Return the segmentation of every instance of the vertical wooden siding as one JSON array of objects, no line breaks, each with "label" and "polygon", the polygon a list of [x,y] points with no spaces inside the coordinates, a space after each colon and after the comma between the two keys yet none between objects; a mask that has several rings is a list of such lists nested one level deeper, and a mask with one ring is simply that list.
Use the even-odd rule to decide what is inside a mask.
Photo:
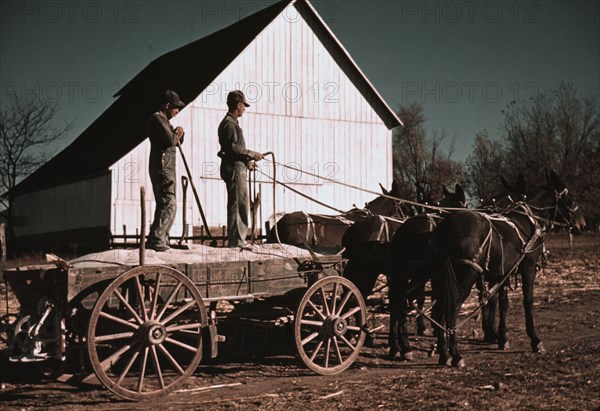
[{"label": "vertical wooden siding", "polygon": [[[390,187],[391,181],[391,133],[319,41],[307,24],[291,9],[282,14],[257,37],[223,73],[193,102],[171,122],[186,129],[186,138],[183,147],[210,225],[226,224],[225,187],[219,177],[217,127],[226,112],[226,97],[229,90],[240,89],[245,92],[251,104],[240,121],[249,148],[262,152],[274,151],[277,161],[372,190],[379,190],[378,182]],[[124,223],[130,234],[139,226],[139,186],[144,185],[148,191],[148,224],[152,220],[154,205],[147,169],[149,143],[147,139],[113,166],[112,230],[114,234],[120,234]],[[361,206],[374,196],[277,167],[277,177],[312,197],[342,209],[349,209],[354,204]],[[332,213],[331,211],[279,187],[277,191],[277,212],[303,210],[309,212]],[[265,221],[272,213],[272,192],[269,180],[261,176],[262,211]],[[189,190],[187,205],[189,222],[199,226],[200,217]],[[178,215],[171,235],[181,234],[181,211],[182,205],[181,185],[178,179]],[[262,162],[261,170],[272,176],[270,163]],[[179,157],[177,167],[179,177],[186,172]]]},{"label": "vertical wooden siding", "polygon": [[111,177],[109,173],[82,181],[63,185],[29,193],[15,198],[15,235],[18,237],[94,227],[107,227],[110,222]]}]

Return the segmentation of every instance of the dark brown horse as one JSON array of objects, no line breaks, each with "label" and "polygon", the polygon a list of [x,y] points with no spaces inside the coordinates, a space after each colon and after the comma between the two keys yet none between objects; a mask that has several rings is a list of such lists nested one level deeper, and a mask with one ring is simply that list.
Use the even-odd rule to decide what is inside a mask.
[{"label": "dark brown horse", "polygon": [[[355,283],[365,298],[372,292],[378,277],[382,273],[388,276],[388,294],[390,302],[390,353],[393,357],[399,350],[409,358],[408,338],[403,339],[404,349],[399,349],[399,335],[406,336],[406,332],[399,332],[399,323],[405,331],[405,321],[400,321],[401,317],[405,319],[405,304],[399,303],[406,300],[404,295],[409,284],[414,284],[413,278],[424,278],[414,295],[419,297],[421,307],[423,302],[422,291],[427,280],[418,266],[424,264],[425,253],[430,234],[438,220],[442,218],[439,214],[431,213],[408,218],[404,221],[374,217],[367,217],[357,221],[345,234],[341,242],[345,248],[344,257],[349,260],[343,275]],[[457,183],[454,194],[444,187],[444,198],[437,204],[441,207],[465,207],[465,194],[461,186]]]},{"label": "dark brown horse", "polygon": [[479,281],[489,287],[490,292],[498,291],[499,309],[498,344],[503,349],[508,341],[506,334],[506,317],[508,309],[508,296],[506,290],[506,282],[510,275],[516,272],[521,274],[527,333],[531,341],[531,347],[534,352],[546,352],[535,330],[533,311],[533,288],[536,272],[536,262],[541,252],[544,238],[542,231],[544,225],[558,222],[572,226],[576,207],[564,184],[555,172],[551,171],[546,185],[539,188],[524,202],[518,202],[499,216],[491,216],[477,211],[458,211],[440,222],[433,232],[428,252],[432,273],[432,292],[436,302],[433,308],[433,319],[443,327],[436,330],[438,343],[439,363],[461,367],[466,365],[458,350],[456,338],[457,323],[460,307],[469,295],[473,286]]},{"label": "dark brown horse", "polygon": [[[277,221],[277,233],[274,226],[269,232],[267,238],[267,243],[275,243],[279,242],[304,248],[304,243],[314,248],[340,248],[342,244],[342,238],[347,229],[356,221],[367,216],[386,216],[400,219],[404,212],[401,202],[383,196],[379,196],[365,205],[364,209],[354,208],[342,214],[334,215],[308,214],[302,211],[298,211],[286,214]],[[384,195],[395,196],[393,186],[392,191],[388,191],[381,187]]]},{"label": "dark brown horse", "polygon": [[[393,358],[400,352],[401,359],[412,360],[413,356],[409,344],[406,324],[407,314],[412,308],[412,302],[416,300],[418,308],[423,309],[425,295],[425,286],[430,278],[426,262],[426,253],[431,234],[436,226],[449,212],[428,213],[412,217],[406,220],[404,224],[398,228],[393,237],[389,248],[391,257],[387,268],[390,306],[389,349],[388,357]],[[441,208],[466,208],[466,199],[464,191],[460,185],[456,183],[454,194],[444,187],[444,198],[438,203]],[[422,335],[425,331],[426,327],[422,316],[417,316],[417,332]]]}]

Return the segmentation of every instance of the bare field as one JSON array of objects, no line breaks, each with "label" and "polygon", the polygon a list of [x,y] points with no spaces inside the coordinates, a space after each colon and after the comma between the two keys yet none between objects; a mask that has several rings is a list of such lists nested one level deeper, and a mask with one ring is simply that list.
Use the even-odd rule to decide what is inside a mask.
[{"label": "bare field", "polygon": [[[363,349],[359,358],[349,370],[334,376],[319,376],[306,369],[293,355],[268,355],[243,362],[219,359],[204,363],[179,392],[152,402],[133,403],[121,400],[100,386],[78,386],[52,381],[31,381],[31,369],[10,370],[2,363],[0,373],[4,387],[0,392],[0,408],[7,409],[146,409],[201,409],[222,410],[251,409],[286,410],[290,409],[391,410],[400,409],[441,410],[591,410],[600,407],[600,277],[600,236],[585,235],[574,238],[573,249],[568,249],[568,236],[552,235],[548,240],[549,257],[545,266],[538,274],[536,293],[536,326],[548,352],[544,355],[531,354],[525,330],[520,287],[510,292],[511,310],[509,319],[511,351],[498,351],[495,346],[481,344],[478,322],[470,321],[460,331],[460,343],[467,365],[463,370],[438,366],[437,358],[426,355],[434,340],[430,337],[413,337],[411,342],[419,348],[419,357],[412,363],[384,359],[387,350],[384,334],[377,340],[379,347]],[[385,323],[388,316],[378,315],[377,320]],[[280,346],[272,350],[281,352]]]}]

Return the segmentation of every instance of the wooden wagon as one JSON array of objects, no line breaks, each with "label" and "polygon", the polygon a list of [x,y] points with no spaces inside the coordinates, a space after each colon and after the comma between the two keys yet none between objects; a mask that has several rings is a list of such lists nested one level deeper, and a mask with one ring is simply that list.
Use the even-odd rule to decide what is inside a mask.
[{"label": "wooden wagon", "polygon": [[[237,347],[242,353],[251,342],[240,340],[243,333],[221,335],[219,326],[229,320],[252,319],[250,314],[240,315],[237,307],[249,305],[241,302],[258,301],[271,308],[255,319],[258,324],[284,328],[294,340],[298,356],[310,369],[320,374],[335,374],[348,368],[358,356],[366,336],[367,310],[361,294],[351,282],[341,276],[345,262],[339,255],[319,255],[291,246],[266,244],[249,251],[193,245],[190,250],[172,250],[166,253],[147,252],[145,265],[137,265],[137,250],[114,250],[82,257],[66,264],[22,268],[4,271],[4,276],[20,302],[20,310],[9,337],[10,360],[16,362],[52,362],[69,366],[76,374],[94,376],[115,394],[133,401],[161,396],[173,391],[195,372],[203,356],[217,356],[219,341]],[[260,336],[260,328],[253,333]]]}]

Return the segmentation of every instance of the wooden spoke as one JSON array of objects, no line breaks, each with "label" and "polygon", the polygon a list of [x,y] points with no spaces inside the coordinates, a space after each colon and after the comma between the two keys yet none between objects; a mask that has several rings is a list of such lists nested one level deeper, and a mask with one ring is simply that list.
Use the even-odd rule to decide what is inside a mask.
[{"label": "wooden spoke", "polygon": [[338,289],[339,283],[336,282],[334,285],[334,288],[332,296],[332,307],[331,312],[335,314],[336,312],[336,306]]},{"label": "wooden spoke", "polygon": [[115,340],[119,339],[130,338],[135,334],[132,332],[126,332],[124,333],[120,333],[108,335],[98,336],[96,336],[95,341],[98,342],[102,342]]},{"label": "wooden spoke", "polygon": [[320,333],[314,332],[304,339],[301,342],[302,345],[305,345],[316,338],[319,334]]},{"label": "wooden spoke", "polygon": [[301,319],[301,324],[305,325],[309,325],[314,326],[321,327],[323,326],[323,322],[321,321],[309,320],[305,319]]},{"label": "wooden spoke", "polygon": [[106,370],[109,368],[120,359],[122,355],[128,351],[133,346],[129,345],[126,345],[101,362],[100,365],[101,369]]},{"label": "wooden spoke", "polygon": [[[366,333],[360,326],[366,322],[367,313],[366,306],[358,288],[348,279],[336,276],[328,276],[317,281],[307,290],[296,311],[294,326],[295,341],[299,356],[310,369],[320,374],[329,375],[338,373],[349,367],[357,358],[366,338]],[[344,321],[347,327],[345,333],[353,336],[347,337],[339,333],[339,321]],[[321,301],[325,307],[320,311],[316,305],[320,307]],[[333,293],[326,293],[325,290],[333,290]],[[352,325],[346,323],[351,321]]]},{"label": "wooden spoke", "polygon": [[139,279],[139,275],[134,277],[135,280],[136,288],[139,300],[140,307],[144,321],[148,321],[148,315],[145,308],[144,293]]},{"label": "wooden spoke", "polygon": [[322,312],[312,301],[308,300],[307,302],[310,307],[323,319],[321,320],[325,320],[326,318],[326,317]]},{"label": "wooden spoke", "polygon": [[310,358],[311,361],[314,361],[317,355],[323,344],[323,340],[319,341],[315,349],[311,355]]},{"label": "wooden spoke", "polygon": [[331,339],[333,339],[336,352],[341,365],[343,362],[343,358],[340,349],[338,341],[336,336],[335,336]]},{"label": "wooden spoke", "polygon": [[156,276],[154,293],[152,302],[150,310],[150,319],[154,321],[155,317],[157,305],[159,294],[160,286],[161,274],[159,271]]},{"label": "wooden spoke", "polygon": [[361,308],[360,306],[356,306],[343,315],[342,314],[341,318],[346,319],[351,316],[355,314],[361,310]]},{"label": "wooden spoke", "polygon": [[138,382],[138,386],[137,390],[139,394],[142,392],[143,385],[146,369],[149,347],[145,347],[144,349],[144,353],[141,364],[140,365],[140,370]]},{"label": "wooden spoke", "polygon": [[199,323],[191,323],[189,324],[174,325],[167,327],[166,326],[166,331],[169,332],[173,332],[186,330],[199,329],[203,326]]},{"label": "wooden spoke", "polygon": [[171,363],[177,370],[182,376],[185,372],[176,360],[162,344],[159,344],[158,347],[159,349],[162,353]]},{"label": "wooden spoke", "polygon": [[118,317],[112,315],[104,312],[100,311],[99,316],[116,322],[134,329],[136,330],[139,329],[139,326],[135,324]]},{"label": "wooden spoke", "polygon": [[337,313],[335,314],[340,315],[343,310],[344,309],[346,304],[350,298],[352,294],[350,290],[348,290],[345,294],[341,302]]},{"label": "wooden spoke", "polygon": [[191,300],[183,306],[178,309],[169,315],[169,316],[160,322],[164,325],[165,325],[185,311],[187,310],[194,305],[197,304],[197,300]]},{"label": "wooden spoke", "polygon": [[141,319],[137,313],[125,298],[117,289],[116,290],[115,288],[114,293],[128,310],[134,317],[139,324],[143,324],[144,321]]},{"label": "wooden spoke", "polygon": [[121,385],[125,377],[131,368],[133,364],[139,355],[140,351],[138,350],[139,351],[135,351],[124,369],[123,370],[119,376],[116,383],[117,385]]},{"label": "wooden spoke", "polygon": [[170,338],[166,338],[165,341],[173,344],[192,352],[196,352],[199,350],[198,349],[189,345],[173,339],[173,338],[168,337]]},{"label": "wooden spoke", "polygon": [[[103,289],[91,312],[87,334],[87,349],[92,367],[100,382],[115,394],[130,400],[144,400],[159,397],[175,390],[195,371],[202,357],[202,330],[208,323],[207,313],[200,294],[190,279],[175,269],[163,266],[140,266],[121,274]],[[167,333],[165,341],[154,340],[153,335],[160,336],[163,332]],[[168,294],[165,304],[161,304],[161,293]],[[164,323],[173,323],[163,329],[159,320],[164,317]],[[114,307],[107,308],[112,298],[115,302]],[[140,301],[141,308],[134,304],[135,299]],[[123,344],[119,349],[110,345]],[[149,357],[152,364],[148,370]],[[124,288],[130,292],[125,295]],[[160,328],[160,334],[155,333]],[[179,336],[180,341],[173,336]]]},{"label": "wooden spoke", "polygon": [[183,283],[179,282],[170,294],[163,306],[159,314],[157,316],[155,320],[160,321],[172,300],[175,296],[181,287],[182,287]]},{"label": "wooden spoke", "polygon": [[356,348],[348,339],[343,336],[340,336],[340,338],[347,346],[353,350]]},{"label": "wooden spoke", "polygon": [[158,377],[160,383],[161,389],[165,388],[164,378],[163,377],[162,372],[156,350],[156,346],[152,345],[150,348],[150,350],[155,370],[156,373]]},{"label": "wooden spoke", "polygon": [[320,287],[320,293],[322,298],[323,304],[323,305],[325,308],[327,316],[329,316],[331,313],[329,308],[328,303],[326,299],[326,295],[324,290],[323,287]]}]

